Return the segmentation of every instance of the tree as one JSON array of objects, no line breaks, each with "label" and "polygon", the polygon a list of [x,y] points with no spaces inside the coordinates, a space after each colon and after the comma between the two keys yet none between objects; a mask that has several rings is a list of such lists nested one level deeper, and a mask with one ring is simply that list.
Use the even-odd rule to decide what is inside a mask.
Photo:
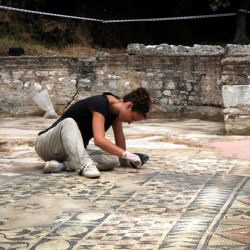
[{"label": "tree", "polygon": [[236,25],[236,31],[234,39],[234,43],[239,44],[248,44],[249,42],[249,38],[248,40],[246,25],[248,10],[250,0],[241,0],[238,7]]},{"label": "tree", "polygon": [[[249,6],[250,0],[240,0],[237,7],[236,26],[236,30],[233,42],[236,44],[248,44],[249,42],[249,40],[247,34],[247,29],[246,25],[248,12],[248,8]],[[210,5],[211,9],[215,11],[222,7],[222,8],[226,8],[227,7],[233,3],[233,0],[210,0]]]}]

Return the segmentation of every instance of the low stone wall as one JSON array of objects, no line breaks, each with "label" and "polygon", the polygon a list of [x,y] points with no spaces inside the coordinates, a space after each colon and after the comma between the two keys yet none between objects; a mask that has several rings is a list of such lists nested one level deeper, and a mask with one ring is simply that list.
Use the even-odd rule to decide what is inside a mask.
[{"label": "low stone wall", "polygon": [[1,113],[12,115],[35,115],[44,112],[33,102],[34,89],[47,89],[54,104],[56,111],[60,114],[71,103],[87,96],[106,91],[110,91],[122,96],[126,92],[136,87],[141,86],[147,87],[152,94],[154,102],[153,114],[162,114],[173,117],[185,115],[192,117],[199,117],[217,119],[222,117],[222,101],[221,90],[217,82],[221,74],[221,61],[224,51],[223,47],[205,46],[199,46],[189,47],[164,45],[154,46],[146,46],[138,44],[130,44],[126,53],[116,54],[98,53],[95,58],[46,57],[0,57],[0,85],[1,91],[0,95]]},{"label": "low stone wall", "polygon": [[163,44],[156,46],[147,46],[140,44],[129,44],[127,52],[119,54],[98,53],[96,57],[86,58],[56,57],[33,57],[29,56],[13,57],[0,57],[0,115],[41,115],[45,113],[32,99],[36,92],[47,88],[57,113],[61,114],[71,103],[88,96],[109,91],[121,96],[132,89],[141,86],[148,88],[152,95],[154,104],[151,117],[159,116],[170,117],[186,117],[210,119],[216,120],[225,118],[225,128],[228,133],[249,133],[250,129],[249,118],[250,103],[249,92],[250,71],[249,66],[250,48],[246,46],[239,46],[227,45],[225,49],[219,46],[204,46],[196,45],[192,47],[178,46]]},{"label": "low stone wall", "polygon": [[90,95],[89,90],[85,91],[81,84],[87,76],[89,80],[94,78],[93,58],[83,58],[83,59],[63,57],[29,57],[23,56],[21,57],[0,57],[0,113],[6,115],[12,115],[16,116],[27,115],[40,115],[45,113],[33,100],[32,97],[39,91],[43,89],[47,89],[51,99],[58,114],[62,113],[63,111],[74,99],[78,94],[80,88],[81,92],[81,95]]},{"label": "low stone wall", "polygon": [[132,44],[128,46],[127,54],[113,55],[105,54],[97,58],[96,67],[96,81],[94,85],[95,91],[100,92],[107,89],[121,94],[136,87],[141,86],[148,88],[151,92],[154,100],[154,106],[153,110],[155,114],[163,114],[169,117],[185,116],[209,119],[220,119],[223,117],[222,112],[222,101],[221,88],[218,84],[222,70],[221,63],[224,53],[224,48],[217,46],[199,46],[189,47],[164,45],[154,46],[146,46],[139,44]]},{"label": "low stone wall", "polygon": [[228,45],[226,51],[226,57],[222,61],[223,70],[221,80],[224,109],[225,130],[229,134],[250,134],[250,45],[242,46]]}]

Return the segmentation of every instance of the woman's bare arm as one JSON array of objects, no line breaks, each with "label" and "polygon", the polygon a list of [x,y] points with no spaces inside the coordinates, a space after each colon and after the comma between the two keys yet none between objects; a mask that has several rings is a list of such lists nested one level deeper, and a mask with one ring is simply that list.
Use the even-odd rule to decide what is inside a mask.
[{"label": "woman's bare arm", "polygon": [[[103,115],[97,112],[93,112],[93,119],[92,123],[93,129],[93,133],[94,141],[95,145],[99,147],[105,151],[111,154],[121,157],[122,155],[125,151],[125,149],[115,144],[105,137],[105,119]],[[117,136],[118,139],[122,145],[123,147],[122,137]],[[118,130],[119,130],[118,126],[117,129]]]},{"label": "woman's bare arm", "polygon": [[114,134],[115,141],[116,145],[124,149],[125,151],[126,149],[126,142],[123,130],[122,122],[121,122],[117,120],[116,119],[112,126]]}]

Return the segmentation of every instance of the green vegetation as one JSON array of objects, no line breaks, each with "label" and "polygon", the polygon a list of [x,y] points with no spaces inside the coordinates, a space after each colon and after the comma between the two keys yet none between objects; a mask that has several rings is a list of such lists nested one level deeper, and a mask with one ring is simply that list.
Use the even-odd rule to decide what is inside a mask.
[{"label": "green vegetation", "polygon": [[9,11],[0,11],[0,54],[3,55],[7,52],[9,47],[21,47],[25,48],[26,54],[36,54],[47,55],[68,54],[72,55],[72,51],[77,55],[81,54],[86,55],[93,54],[92,43],[91,38],[86,27],[77,22],[73,22],[69,20],[48,18],[39,16],[27,15]]},{"label": "green vegetation", "polygon": [[[110,23],[108,24],[55,17],[45,16],[5,10],[0,10],[0,55],[5,54],[9,47],[23,47],[28,54],[43,54],[84,55],[93,55],[97,50],[116,49],[124,49],[130,43],[157,44],[165,43],[172,44],[179,44],[191,46],[196,43],[201,44],[216,44],[223,45],[229,43],[233,43],[248,44],[249,25],[247,22],[247,14],[239,12],[237,18],[233,17],[213,18],[163,22]],[[39,11],[69,15],[102,19],[125,19],[203,15],[221,13],[236,13],[238,9],[248,9],[250,0],[207,0],[203,1],[197,0],[167,0],[167,7],[163,7],[162,0],[139,0],[135,1],[129,0],[124,1],[114,0],[105,1],[103,0],[85,0],[87,1],[75,0],[70,1],[62,0],[59,2],[55,0],[27,0],[21,1],[1,0],[2,5]]]}]

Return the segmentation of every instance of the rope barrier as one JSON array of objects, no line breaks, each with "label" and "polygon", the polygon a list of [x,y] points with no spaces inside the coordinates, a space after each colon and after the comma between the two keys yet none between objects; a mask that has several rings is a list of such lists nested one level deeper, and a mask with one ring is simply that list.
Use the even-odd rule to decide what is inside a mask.
[{"label": "rope barrier", "polygon": [[72,16],[68,15],[56,14],[45,12],[36,11],[23,9],[19,8],[10,7],[8,6],[4,6],[0,5],[0,9],[2,9],[14,11],[28,13],[41,15],[52,16],[65,18],[76,19],[87,21],[89,21],[102,22],[103,20],[91,18],[82,17]]},{"label": "rope barrier", "polygon": [[238,9],[237,11],[239,12],[248,14],[250,12],[248,10],[242,9]]},{"label": "rope barrier", "polygon": [[[143,22],[164,21],[170,21],[181,20],[200,19],[218,17],[224,17],[235,16],[238,14],[236,13],[231,13],[217,14],[205,15],[191,16],[175,17],[155,18],[132,19],[109,20],[98,19],[83,17],[67,15],[57,14],[45,12],[36,11],[18,8],[16,8],[8,6],[4,6],[0,5],[0,9],[15,11],[20,12],[35,14],[49,16],[59,17],[63,18],[76,19],[85,21],[100,22],[105,24],[110,23],[117,23],[138,22]],[[241,9],[237,11],[242,11]],[[249,13],[248,10],[247,13]]]},{"label": "rope barrier", "polygon": [[227,13],[225,14],[220,14],[204,15],[192,16],[174,17],[159,18],[155,18],[137,19],[130,19],[112,20],[103,20],[103,23],[110,23],[127,22],[143,22],[160,21],[167,21],[182,20],[199,19],[206,18],[217,17],[221,17],[234,16],[237,14],[235,13]]}]

